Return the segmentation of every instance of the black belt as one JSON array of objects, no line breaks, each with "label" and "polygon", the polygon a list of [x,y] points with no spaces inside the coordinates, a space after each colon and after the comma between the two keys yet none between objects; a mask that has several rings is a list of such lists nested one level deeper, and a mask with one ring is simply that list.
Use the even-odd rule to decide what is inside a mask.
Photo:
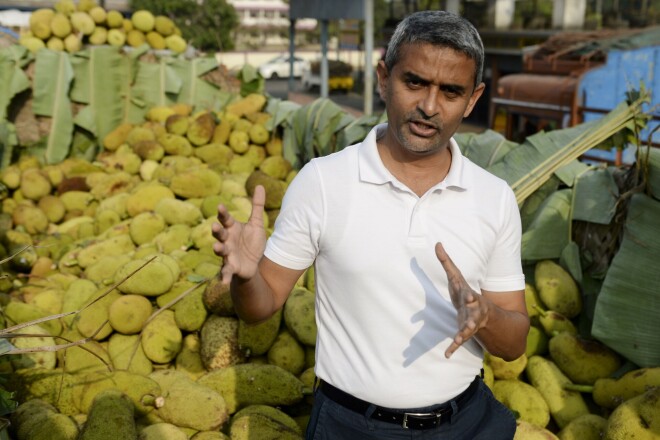
[{"label": "black belt", "polygon": [[[399,425],[404,428],[421,430],[433,428],[439,426],[449,420],[452,413],[452,407],[447,403],[446,405],[434,411],[424,413],[414,412],[405,412],[405,410],[390,409],[377,406],[370,418]],[[348,409],[361,414],[365,414],[368,408],[373,404],[355,397],[333,386],[320,379],[319,387],[325,396]],[[470,399],[478,388],[479,378],[477,377],[469,386],[468,388],[452,400],[459,406]]]}]

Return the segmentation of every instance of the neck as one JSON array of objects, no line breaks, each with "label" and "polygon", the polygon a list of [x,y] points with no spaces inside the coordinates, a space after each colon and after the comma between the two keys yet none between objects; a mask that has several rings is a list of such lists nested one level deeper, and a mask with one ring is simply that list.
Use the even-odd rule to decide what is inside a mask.
[{"label": "neck", "polygon": [[383,138],[377,142],[379,154],[384,165],[398,180],[407,186],[420,197],[434,186],[445,179],[450,169],[452,158],[451,150],[449,145],[435,152],[426,154],[417,154],[409,152],[400,148],[393,148]]}]

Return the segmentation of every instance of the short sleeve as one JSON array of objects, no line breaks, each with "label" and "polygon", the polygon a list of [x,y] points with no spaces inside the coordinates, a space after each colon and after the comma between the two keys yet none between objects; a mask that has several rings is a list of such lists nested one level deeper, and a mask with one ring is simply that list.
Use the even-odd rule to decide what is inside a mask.
[{"label": "short sleeve", "polygon": [[300,270],[305,269],[312,265],[318,252],[319,247],[320,233],[325,216],[324,211],[325,206],[321,182],[317,168],[312,160],[303,167],[290,184],[284,196],[281,208],[276,220],[273,234],[269,238],[264,255],[275,263],[291,269]]}]

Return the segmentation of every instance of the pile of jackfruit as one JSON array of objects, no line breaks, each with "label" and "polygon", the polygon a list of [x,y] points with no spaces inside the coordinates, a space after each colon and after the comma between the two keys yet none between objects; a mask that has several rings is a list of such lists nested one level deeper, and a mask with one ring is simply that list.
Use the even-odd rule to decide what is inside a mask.
[{"label": "pile of jackfruit", "polygon": [[38,9],[30,15],[29,28],[20,34],[19,43],[34,53],[38,50],[45,47],[52,50],[73,53],[80,51],[85,45],[110,45],[118,47],[128,46],[136,48],[146,44],[153,50],[169,50],[175,53],[183,53],[188,45],[181,35],[181,31],[169,17],[160,15],[156,16],[148,10],[137,10],[128,17],[116,10],[108,10],[97,4],[97,0],[78,0],[78,4],[72,0],[60,0],[51,8]]},{"label": "pile of jackfruit", "polygon": [[301,439],[310,408],[316,332],[314,316],[313,271],[305,272],[283,309],[262,324],[247,326],[236,317],[228,290],[217,278],[222,259],[212,252],[211,224],[216,221],[217,205],[222,202],[238,220],[246,221],[251,211],[251,195],[257,184],[267,187],[264,221],[268,231],[276,218],[284,192],[296,171],[282,155],[282,138],[265,128],[272,116],[263,111],[267,97],[256,93],[232,102],[219,111],[193,110],[185,104],[151,108],[142,124],[120,124],[103,139],[103,151],[92,161],[70,157],[57,165],[44,165],[27,155],[0,172],[3,189],[0,218],[0,251],[3,255],[0,301],[4,331],[17,353],[0,356],[0,371],[9,376],[5,386],[20,405],[10,416],[10,432],[17,440],[130,439]]},{"label": "pile of jackfruit", "polygon": [[575,323],[583,309],[582,297],[578,287],[571,275],[553,260],[543,260],[535,263],[533,283],[526,284],[525,294],[527,310],[532,324],[528,335],[526,352],[519,358],[511,362],[486,354],[484,363],[485,381],[496,397],[517,416],[518,427],[515,440],[593,440],[656,439],[660,437],[660,367],[634,369],[620,375],[625,360],[599,341],[581,337]]}]

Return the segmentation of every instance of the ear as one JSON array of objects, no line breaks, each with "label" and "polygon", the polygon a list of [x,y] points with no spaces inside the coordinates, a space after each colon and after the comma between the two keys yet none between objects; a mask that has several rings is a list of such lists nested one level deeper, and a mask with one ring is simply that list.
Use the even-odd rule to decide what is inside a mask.
[{"label": "ear", "polygon": [[379,60],[376,71],[377,74],[378,88],[379,93],[382,100],[385,101],[385,96],[387,80],[389,73],[385,64],[383,60]]},{"label": "ear", "polygon": [[469,116],[473,109],[476,103],[483,93],[485,89],[485,85],[482,81],[475,89],[469,99],[468,106],[467,106],[463,116],[464,118]]}]

